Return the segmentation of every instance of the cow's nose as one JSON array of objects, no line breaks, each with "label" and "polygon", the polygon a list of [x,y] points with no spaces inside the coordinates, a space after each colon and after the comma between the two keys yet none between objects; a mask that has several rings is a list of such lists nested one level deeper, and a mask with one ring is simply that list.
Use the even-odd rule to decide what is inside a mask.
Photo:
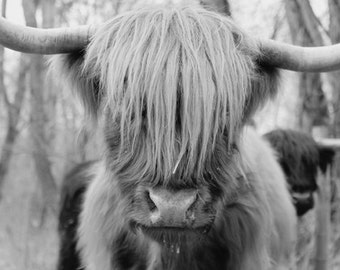
[{"label": "cow's nose", "polygon": [[195,205],[198,198],[198,194],[197,190],[189,189],[182,190],[174,192],[161,188],[151,189],[148,191],[150,212],[150,217],[151,223],[166,227],[181,227],[189,225],[192,225],[195,220]]}]

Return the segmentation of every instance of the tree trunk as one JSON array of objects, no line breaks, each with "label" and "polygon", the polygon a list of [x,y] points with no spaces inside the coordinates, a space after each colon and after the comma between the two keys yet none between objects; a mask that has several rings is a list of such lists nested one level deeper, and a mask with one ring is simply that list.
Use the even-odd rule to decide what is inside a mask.
[{"label": "tree trunk", "polygon": [[[325,96],[322,89],[321,78],[319,73],[301,73],[299,76],[300,109],[299,118],[300,126],[305,132],[312,133],[314,126],[322,126],[323,130],[328,130],[329,122],[328,108]],[[306,46],[318,46],[323,45],[323,40],[319,30],[319,25],[314,13],[308,0],[285,0],[285,5],[286,13],[293,43],[297,45]],[[324,192],[320,192],[318,197],[316,209],[316,237],[315,241],[316,251],[314,263],[315,269],[326,269],[327,263],[327,258],[324,253],[328,251],[328,243],[329,239],[327,233],[322,233],[323,229],[328,228],[329,224],[329,209],[327,210],[327,199]],[[311,252],[304,251],[300,263],[305,263],[310,264],[311,260]],[[299,268],[300,264],[296,266]]]},{"label": "tree trunk", "polygon": [[[4,79],[4,47],[0,45],[0,93],[3,97],[3,100],[5,107],[9,108],[9,103],[6,90],[5,88]],[[8,165],[8,158],[4,158],[4,159],[0,158],[0,200],[1,198],[1,192],[4,180],[4,177],[6,173]],[[6,17],[6,9],[7,1],[3,1],[2,4],[1,15],[2,17]],[[4,143],[3,144],[3,150],[1,151],[3,152],[7,144],[6,143],[8,135],[6,134]],[[1,152],[1,156],[4,156],[3,155]],[[8,118],[10,117],[8,114]],[[9,132],[9,127],[8,130]]]},{"label": "tree trunk", "polygon": [[[3,95],[5,104],[7,107],[8,103],[8,100],[4,83],[4,47],[2,46],[0,46],[0,94]],[[1,16],[4,17],[6,17],[6,10],[7,2],[8,1],[4,0],[2,2]]]},{"label": "tree trunk", "polygon": [[[43,210],[42,222],[47,209],[56,213],[58,200],[56,184],[51,171],[51,165],[48,156],[47,151],[49,143],[46,134],[46,130],[47,116],[44,105],[46,101],[44,93],[44,85],[45,69],[43,56],[39,55],[31,55],[30,58],[29,82],[31,97],[30,101],[31,105],[31,118],[30,131],[32,139],[32,146],[34,150],[33,157],[37,175],[42,189]],[[37,23],[35,15],[37,8],[37,1],[31,0],[26,0],[22,2],[26,24],[32,27],[37,27]]]},{"label": "tree trunk", "polygon": [[[332,102],[331,104],[333,116],[332,122],[330,126],[330,132],[333,137],[338,138],[340,137],[340,112],[339,108],[340,104],[340,70],[335,72],[329,73],[327,75],[332,87]],[[329,29],[329,33],[331,41],[334,44],[340,42],[340,0],[328,0],[330,20]],[[332,239],[334,246],[335,253],[338,247],[340,252],[340,199],[339,201],[340,195],[335,193],[333,205],[333,235]],[[334,164],[338,165],[333,169],[337,172],[334,174],[338,177],[333,177],[331,181],[334,181],[333,186],[340,187],[339,179],[340,171],[340,155],[336,154]],[[335,189],[336,193],[340,193],[340,189]]]},{"label": "tree trunk", "polygon": [[[334,71],[336,72],[328,73],[328,77],[332,86],[332,103],[331,105],[333,109],[334,116],[330,130],[331,130],[331,135],[336,138],[340,137],[340,112],[339,108],[340,100],[340,82],[339,78],[340,74],[340,71]],[[340,0],[328,0],[329,9],[330,17],[329,31],[331,42],[334,44],[340,42]]]},{"label": "tree trunk", "polygon": [[28,68],[27,57],[23,53],[20,57],[19,68],[19,72],[17,80],[17,87],[13,103],[12,104],[7,100],[8,121],[8,125],[3,146],[0,157],[0,198],[1,198],[4,181],[8,171],[9,165],[10,160],[13,152],[13,148],[18,134],[18,126],[20,118],[20,114],[25,94],[26,86],[26,76]]},{"label": "tree trunk", "polygon": [[[56,130],[55,125],[56,127],[57,120],[56,118],[57,114],[56,110],[57,98],[56,91],[55,91],[53,83],[44,76],[43,85],[44,83],[44,99],[46,118],[46,126],[50,127],[47,130],[45,127],[46,136],[49,142],[50,146],[52,146],[55,138]],[[53,28],[55,24],[55,16],[56,12],[55,7],[55,0],[40,0],[40,2],[42,13],[42,28]]]},{"label": "tree trunk", "polygon": [[[307,132],[312,132],[313,126],[327,126],[329,121],[327,104],[321,85],[321,79],[319,73],[301,73],[298,78],[299,82],[300,104],[299,122],[301,129]],[[297,45],[306,46],[319,46],[323,44],[322,36],[318,30],[318,23],[308,0],[285,0],[286,17],[287,17],[293,43]]]},{"label": "tree trunk", "polygon": [[231,12],[230,7],[228,0],[201,0],[200,2],[202,6],[205,6],[222,14],[224,14],[228,16],[231,16]]},{"label": "tree trunk", "polygon": [[331,210],[330,203],[330,199],[331,173],[331,169],[329,166],[324,176],[319,169],[317,179],[318,183],[318,200],[316,206],[316,223],[317,221],[316,230],[316,236],[315,245],[316,253],[315,251],[314,268],[316,270],[327,270],[329,262],[329,249],[330,227],[330,214]]},{"label": "tree trunk", "polygon": [[[7,115],[8,119],[6,135],[3,143],[3,147],[0,154],[0,200],[2,196],[2,190],[3,186],[9,167],[10,160],[13,152],[13,148],[18,134],[17,126],[18,126],[22,104],[24,98],[25,88],[25,82],[27,66],[24,55],[21,55],[19,65],[19,72],[17,80],[17,87],[16,92],[13,103],[10,102],[7,95],[6,88],[4,82],[4,47],[0,46],[0,91],[3,95],[5,106],[7,110]],[[6,9],[7,1],[5,0],[2,3],[2,8],[1,12],[2,17],[6,17]]]}]

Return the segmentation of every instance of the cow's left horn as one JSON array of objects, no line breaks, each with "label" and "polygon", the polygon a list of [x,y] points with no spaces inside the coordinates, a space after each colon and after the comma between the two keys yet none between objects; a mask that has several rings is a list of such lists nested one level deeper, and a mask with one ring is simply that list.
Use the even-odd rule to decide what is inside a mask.
[{"label": "cow's left horn", "polygon": [[259,60],[264,64],[288,70],[310,72],[325,72],[340,69],[340,44],[318,47],[301,47],[270,40],[260,40],[260,47],[263,54],[263,58]]},{"label": "cow's left horn", "polygon": [[42,29],[35,28],[17,25],[10,22],[5,19],[0,17],[0,44],[10,49],[26,53],[41,54],[49,54],[68,53],[74,51],[83,49],[89,42],[90,38],[94,31],[90,26],[83,26],[68,28]]}]

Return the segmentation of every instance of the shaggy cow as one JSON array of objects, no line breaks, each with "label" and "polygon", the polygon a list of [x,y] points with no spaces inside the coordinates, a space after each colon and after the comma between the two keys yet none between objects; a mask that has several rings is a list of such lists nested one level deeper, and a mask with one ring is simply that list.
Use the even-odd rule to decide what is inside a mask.
[{"label": "shaggy cow", "polygon": [[53,63],[61,79],[70,81],[83,101],[88,114],[94,119],[100,118],[98,125],[104,132],[106,150],[86,191],[78,231],[78,246],[83,267],[87,270],[140,269],[277,269],[289,263],[289,257],[294,250],[296,217],[282,171],[270,146],[251,129],[245,128],[245,123],[264,102],[276,94],[276,67],[308,71],[325,71],[340,67],[340,52],[338,44],[330,50],[326,48],[306,49],[280,44],[270,41],[255,41],[242,32],[230,19],[198,7],[153,7],[123,14],[98,27],[55,30],[39,30],[20,28],[0,19],[0,43],[13,49],[33,53],[68,53]]},{"label": "shaggy cow", "polygon": [[[265,134],[264,138],[270,142],[271,146],[275,149],[280,165],[284,172],[289,185],[295,208],[298,216],[301,217],[314,206],[314,198],[313,193],[317,189],[316,176],[318,167],[325,173],[326,166],[331,164],[335,153],[333,149],[321,146],[316,143],[312,137],[304,133],[292,130],[277,129]],[[76,233],[77,226],[84,194],[89,183],[93,176],[97,162],[92,161],[81,164],[74,168],[67,174],[63,183],[61,205],[61,209],[59,221],[59,232],[61,243],[58,270],[66,270],[81,269],[79,261],[79,254],[76,250],[76,244],[77,240]]]},{"label": "shaggy cow", "polygon": [[276,72],[274,68],[259,66],[256,61],[261,53],[257,45],[237,28],[232,21],[217,14],[198,8],[157,8],[131,12],[117,17],[98,29],[85,54],[73,53],[60,58],[57,67],[62,77],[67,77],[77,89],[89,114],[94,117],[102,113],[106,147],[107,151],[86,192],[80,223],[78,244],[85,269],[266,269],[287,264],[295,242],[295,214],[285,183],[283,174],[269,146],[250,129],[246,131],[244,124],[264,101],[276,93]]},{"label": "shaggy cow", "polygon": [[305,269],[307,264],[313,259],[313,253],[315,244],[315,211],[310,211],[314,205],[314,193],[317,188],[317,182],[316,180],[318,167],[325,174],[326,167],[332,163],[335,151],[331,148],[318,145],[311,136],[301,132],[290,130],[282,130],[280,129],[269,132],[263,136],[272,143],[271,144],[277,153],[278,159],[285,174],[289,185],[291,193],[298,217],[298,239],[296,247],[296,265],[297,269]]},{"label": "shaggy cow", "polygon": [[317,187],[316,176],[317,178],[317,169],[320,168],[325,174],[326,167],[332,163],[335,151],[331,148],[319,146],[312,137],[304,133],[296,131],[278,129],[265,134],[264,136],[276,151],[278,155],[279,162],[284,172],[290,188],[291,193],[298,217],[301,216],[314,207],[314,199],[313,194]]}]

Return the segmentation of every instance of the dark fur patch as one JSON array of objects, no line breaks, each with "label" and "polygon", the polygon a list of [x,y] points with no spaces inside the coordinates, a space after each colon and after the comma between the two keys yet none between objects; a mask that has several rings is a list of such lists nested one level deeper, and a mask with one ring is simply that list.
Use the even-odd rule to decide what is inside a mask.
[{"label": "dark fur patch", "polygon": [[[264,136],[271,144],[278,154],[279,161],[284,172],[287,180],[291,188],[291,193],[298,216],[302,216],[308,211],[313,208],[314,204],[313,192],[317,189],[317,184],[316,180],[318,167],[325,173],[327,166],[333,163],[333,158],[335,153],[333,149],[326,147],[319,146],[311,136],[298,131],[278,129],[265,134]],[[297,196],[293,193],[305,193],[304,197]]]},{"label": "dark fur patch", "polygon": [[145,255],[141,252],[137,250],[131,238],[128,237],[128,233],[126,231],[118,235],[114,241],[112,251],[113,249],[113,255],[114,265],[116,265],[121,269],[130,269],[143,270],[147,269]]},{"label": "dark fur patch", "polygon": [[320,159],[318,146],[312,137],[304,133],[292,130],[286,130],[278,129],[265,134],[264,136],[271,144],[278,154],[279,161],[286,176],[288,182],[294,191],[312,191],[316,190],[316,174]]},{"label": "dark fur patch", "polygon": [[320,161],[319,165],[322,172],[325,173],[327,168],[327,166],[331,165],[333,163],[335,155],[335,150],[332,148],[323,146],[319,146],[319,161]]},{"label": "dark fur patch", "polygon": [[61,196],[61,207],[59,217],[59,224],[58,228],[59,232],[60,242],[59,256],[57,270],[78,270],[84,269],[81,265],[79,253],[77,250],[77,232],[79,221],[79,216],[81,211],[84,194],[88,184],[93,177],[89,172],[91,168],[95,163],[95,161],[91,161],[80,164],[75,167],[65,176],[62,187]]}]

